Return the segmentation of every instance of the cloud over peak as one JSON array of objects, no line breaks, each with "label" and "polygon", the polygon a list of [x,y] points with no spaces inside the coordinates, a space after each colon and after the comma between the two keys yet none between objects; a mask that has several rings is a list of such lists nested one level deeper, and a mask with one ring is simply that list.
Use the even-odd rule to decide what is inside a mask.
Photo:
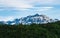
[{"label": "cloud over peak", "polygon": [[48,5],[51,4],[49,5],[55,4],[53,5],[57,4],[60,4],[60,1],[59,3],[60,0],[4,0],[0,0],[0,5],[2,5],[8,7],[12,7],[18,10],[28,10],[26,9],[31,8],[35,7],[36,4],[36,6],[39,5],[41,6],[42,5]]},{"label": "cloud over peak", "polygon": [[4,6],[10,7],[21,8],[29,8],[33,6],[27,3],[24,3],[26,2],[19,0],[21,1],[17,0],[1,0],[0,3],[1,4],[6,5]]},{"label": "cloud over peak", "polygon": [[[60,4],[60,0],[0,0],[0,15],[2,19],[4,19],[4,15],[5,16],[10,16],[10,15],[14,17],[17,16],[17,17],[20,16],[20,17],[25,15],[25,16],[30,14],[34,14],[38,12],[38,13],[42,12],[46,12],[47,10],[47,15],[50,11],[50,14],[54,12],[52,11],[56,12],[59,12],[60,14],[60,11],[56,11],[59,10],[60,10],[60,6],[59,8]],[[55,6],[56,4],[56,8]],[[55,8],[54,9],[54,7],[55,7]],[[21,16],[21,14],[22,14],[22,15]],[[6,18],[5,17],[5,19],[6,19]],[[2,17],[3,17],[3,18],[2,18]]]}]

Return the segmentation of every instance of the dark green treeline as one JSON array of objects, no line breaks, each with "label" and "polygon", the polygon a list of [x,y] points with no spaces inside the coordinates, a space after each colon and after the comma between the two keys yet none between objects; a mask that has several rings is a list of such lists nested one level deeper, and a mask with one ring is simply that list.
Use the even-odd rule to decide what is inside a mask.
[{"label": "dark green treeline", "polygon": [[8,25],[4,24],[6,25],[0,24],[0,38],[60,38],[60,22],[59,21],[54,23],[41,24],[37,24],[25,25],[20,24],[18,25]]}]

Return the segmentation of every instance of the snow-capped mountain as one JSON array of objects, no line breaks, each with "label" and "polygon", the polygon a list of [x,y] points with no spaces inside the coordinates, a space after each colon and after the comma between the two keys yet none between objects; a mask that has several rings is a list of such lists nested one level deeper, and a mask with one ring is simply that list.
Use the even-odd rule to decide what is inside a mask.
[{"label": "snow-capped mountain", "polygon": [[25,24],[30,24],[34,23],[39,24],[51,22],[55,22],[53,21],[55,20],[51,19],[45,15],[44,15],[34,14],[36,15],[32,15],[22,18],[20,21],[20,23]]},{"label": "snow-capped mountain", "polygon": [[14,19],[13,21],[8,21],[5,23],[10,25],[19,24],[30,24],[34,23],[39,24],[44,24],[45,23],[58,21],[58,19],[52,19],[46,16],[47,15],[42,15],[36,14],[34,15],[30,15],[26,17],[18,19]]}]

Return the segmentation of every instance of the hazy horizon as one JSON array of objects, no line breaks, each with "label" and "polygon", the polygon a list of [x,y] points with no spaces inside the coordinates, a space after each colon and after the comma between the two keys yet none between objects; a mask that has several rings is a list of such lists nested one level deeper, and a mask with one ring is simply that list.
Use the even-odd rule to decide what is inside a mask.
[{"label": "hazy horizon", "polygon": [[9,20],[13,20],[14,18],[18,18],[25,17],[31,15],[33,15],[37,13],[41,15],[42,14],[43,14],[53,19],[56,19],[54,18],[59,19],[60,19],[60,0],[0,0],[0,20],[5,20],[5,21]]}]

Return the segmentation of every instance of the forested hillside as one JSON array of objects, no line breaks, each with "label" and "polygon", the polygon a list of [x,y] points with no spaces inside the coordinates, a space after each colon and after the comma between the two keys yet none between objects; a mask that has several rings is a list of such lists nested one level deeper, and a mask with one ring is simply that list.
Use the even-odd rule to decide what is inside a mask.
[{"label": "forested hillside", "polygon": [[60,22],[59,21],[54,23],[41,24],[37,24],[25,25],[20,24],[18,25],[8,25],[4,24],[6,25],[0,24],[0,38],[60,38]]}]

